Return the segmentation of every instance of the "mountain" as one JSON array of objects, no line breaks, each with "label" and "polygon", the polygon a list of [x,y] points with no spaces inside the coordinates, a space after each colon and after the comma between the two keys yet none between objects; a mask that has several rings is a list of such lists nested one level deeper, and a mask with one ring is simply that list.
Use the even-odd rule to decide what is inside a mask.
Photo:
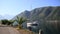
[{"label": "mountain", "polygon": [[13,20],[17,19],[17,16],[20,18],[20,17],[29,18],[30,18],[30,11],[25,10],[25,11],[17,15],[11,20]]},{"label": "mountain", "polygon": [[6,14],[2,16],[5,18],[3,19],[8,19],[9,21],[12,17],[13,19],[13,15],[10,15]]},{"label": "mountain", "polygon": [[[29,21],[35,22],[34,21],[38,21],[37,23],[39,24],[38,27],[34,28],[32,27],[32,30],[35,32],[36,29],[36,32],[37,32],[41,29],[44,31],[44,33],[46,33],[47,34],[48,33],[49,34],[49,33],[52,34],[51,32],[55,33],[55,32],[60,32],[60,23],[59,22],[60,22],[60,6],[55,6],[54,8],[53,6],[48,6],[48,7],[40,7],[40,8],[35,8],[35,9],[33,9],[33,10],[29,11],[26,10],[18,15],[17,15],[12,19],[15,20],[17,18],[17,16],[19,16],[19,19],[20,17],[23,17],[30,20]],[[27,26],[26,23],[23,23],[23,27],[25,27],[26,28]],[[59,22],[56,22],[57,19]],[[46,22],[46,21],[49,21],[49,22]],[[49,21],[49,20],[51,20]],[[52,21],[50,22],[50,21]],[[59,28],[57,29],[57,28]],[[55,21],[54,20],[55,20]],[[59,30],[58,30],[59,29]]]},{"label": "mountain", "polygon": [[0,15],[0,20],[4,19],[4,17]]},{"label": "mountain", "polygon": [[[46,7],[44,7],[36,8],[30,11],[25,10],[25,11],[17,15],[17,16],[22,17],[23,17],[30,20],[30,21],[34,21],[42,19],[56,19],[60,19],[60,6],[54,6],[56,7],[50,6]],[[16,19],[16,15],[13,19],[15,20]],[[57,17],[58,17],[59,18],[57,18]]]}]

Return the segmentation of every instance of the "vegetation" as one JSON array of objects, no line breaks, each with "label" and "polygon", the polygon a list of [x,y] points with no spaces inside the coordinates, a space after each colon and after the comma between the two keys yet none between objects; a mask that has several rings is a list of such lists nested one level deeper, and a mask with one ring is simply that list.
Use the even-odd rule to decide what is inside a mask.
[{"label": "vegetation", "polygon": [[26,21],[27,20],[22,17],[20,19],[17,15],[17,20],[16,20],[18,23],[18,28],[21,29],[22,27],[22,25],[20,25]]},{"label": "vegetation", "polygon": [[10,24],[14,23],[6,19],[0,21],[2,21],[2,24],[7,25],[12,25]]},{"label": "vegetation", "polygon": [[[45,34],[50,34],[48,33],[52,34],[56,34],[57,33],[58,34],[60,31],[60,24],[59,26],[60,22],[59,24],[60,20],[60,6],[56,6],[58,7],[47,7],[37,8],[31,11],[26,12],[26,11],[16,16],[22,17],[26,17],[26,19],[28,19],[32,21],[39,21],[39,25],[40,23],[39,28],[39,29],[43,29],[43,30]],[[46,20],[51,20],[52,21],[59,20],[59,22],[52,22],[54,23],[50,22],[46,22]],[[15,18],[14,17],[14,19],[15,19]],[[24,23],[24,25],[25,25],[25,24]]]}]

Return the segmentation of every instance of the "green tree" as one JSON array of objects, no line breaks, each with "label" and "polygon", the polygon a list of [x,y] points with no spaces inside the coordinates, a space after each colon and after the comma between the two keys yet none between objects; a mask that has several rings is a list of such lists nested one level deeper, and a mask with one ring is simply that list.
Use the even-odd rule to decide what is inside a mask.
[{"label": "green tree", "polygon": [[13,22],[9,20],[5,19],[0,21],[3,23],[1,24],[7,25],[11,25]]},{"label": "green tree", "polygon": [[2,21],[2,24],[6,25],[8,22],[8,21],[9,20],[5,19],[0,21]]},{"label": "green tree", "polygon": [[10,22],[7,24],[12,26],[12,24],[13,24],[15,20],[7,20]]},{"label": "green tree", "polygon": [[27,20],[22,17],[20,19],[17,15],[17,20],[16,20],[18,23],[18,28],[21,29],[22,29],[22,28],[21,24],[25,22]]}]

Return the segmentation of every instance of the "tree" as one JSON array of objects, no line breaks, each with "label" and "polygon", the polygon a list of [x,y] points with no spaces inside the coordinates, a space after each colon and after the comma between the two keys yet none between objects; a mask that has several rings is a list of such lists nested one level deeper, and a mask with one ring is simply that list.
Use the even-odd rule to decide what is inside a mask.
[{"label": "tree", "polygon": [[20,19],[17,15],[17,20],[16,20],[18,23],[18,28],[21,29],[22,28],[21,24],[25,22],[27,20],[22,17]]},{"label": "tree", "polygon": [[11,27],[14,22],[14,20],[7,20],[9,21],[8,25],[11,25]]},{"label": "tree", "polygon": [[0,21],[2,21],[2,24],[7,25],[9,25],[13,23],[12,21],[5,19]]},{"label": "tree", "polygon": [[0,20],[3,22],[1,23],[5,25],[9,22],[8,21],[6,18],[5,20]]}]

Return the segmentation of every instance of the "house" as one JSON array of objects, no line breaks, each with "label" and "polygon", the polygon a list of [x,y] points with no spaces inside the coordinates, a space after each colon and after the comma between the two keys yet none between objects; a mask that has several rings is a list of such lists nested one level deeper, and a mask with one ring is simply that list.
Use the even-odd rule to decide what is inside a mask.
[{"label": "house", "polygon": [[[33,21],[31,22],[26,22],[22,23],[22,27],[25,29],[28,29],[32,31],[37,32],[39,31],[39,25],[38,21]],[[19,23],[15,21],[13,24],[13,25],[15,28],[18,24]]]},{"label": "house", "polygon": [[38,25],[39,27],[39,23],[36,22],[38,21],[34,21],[32,22],[27,22],[27,29],[32,30],[30,31],[39,32],[37,30],[39,29]]}]

